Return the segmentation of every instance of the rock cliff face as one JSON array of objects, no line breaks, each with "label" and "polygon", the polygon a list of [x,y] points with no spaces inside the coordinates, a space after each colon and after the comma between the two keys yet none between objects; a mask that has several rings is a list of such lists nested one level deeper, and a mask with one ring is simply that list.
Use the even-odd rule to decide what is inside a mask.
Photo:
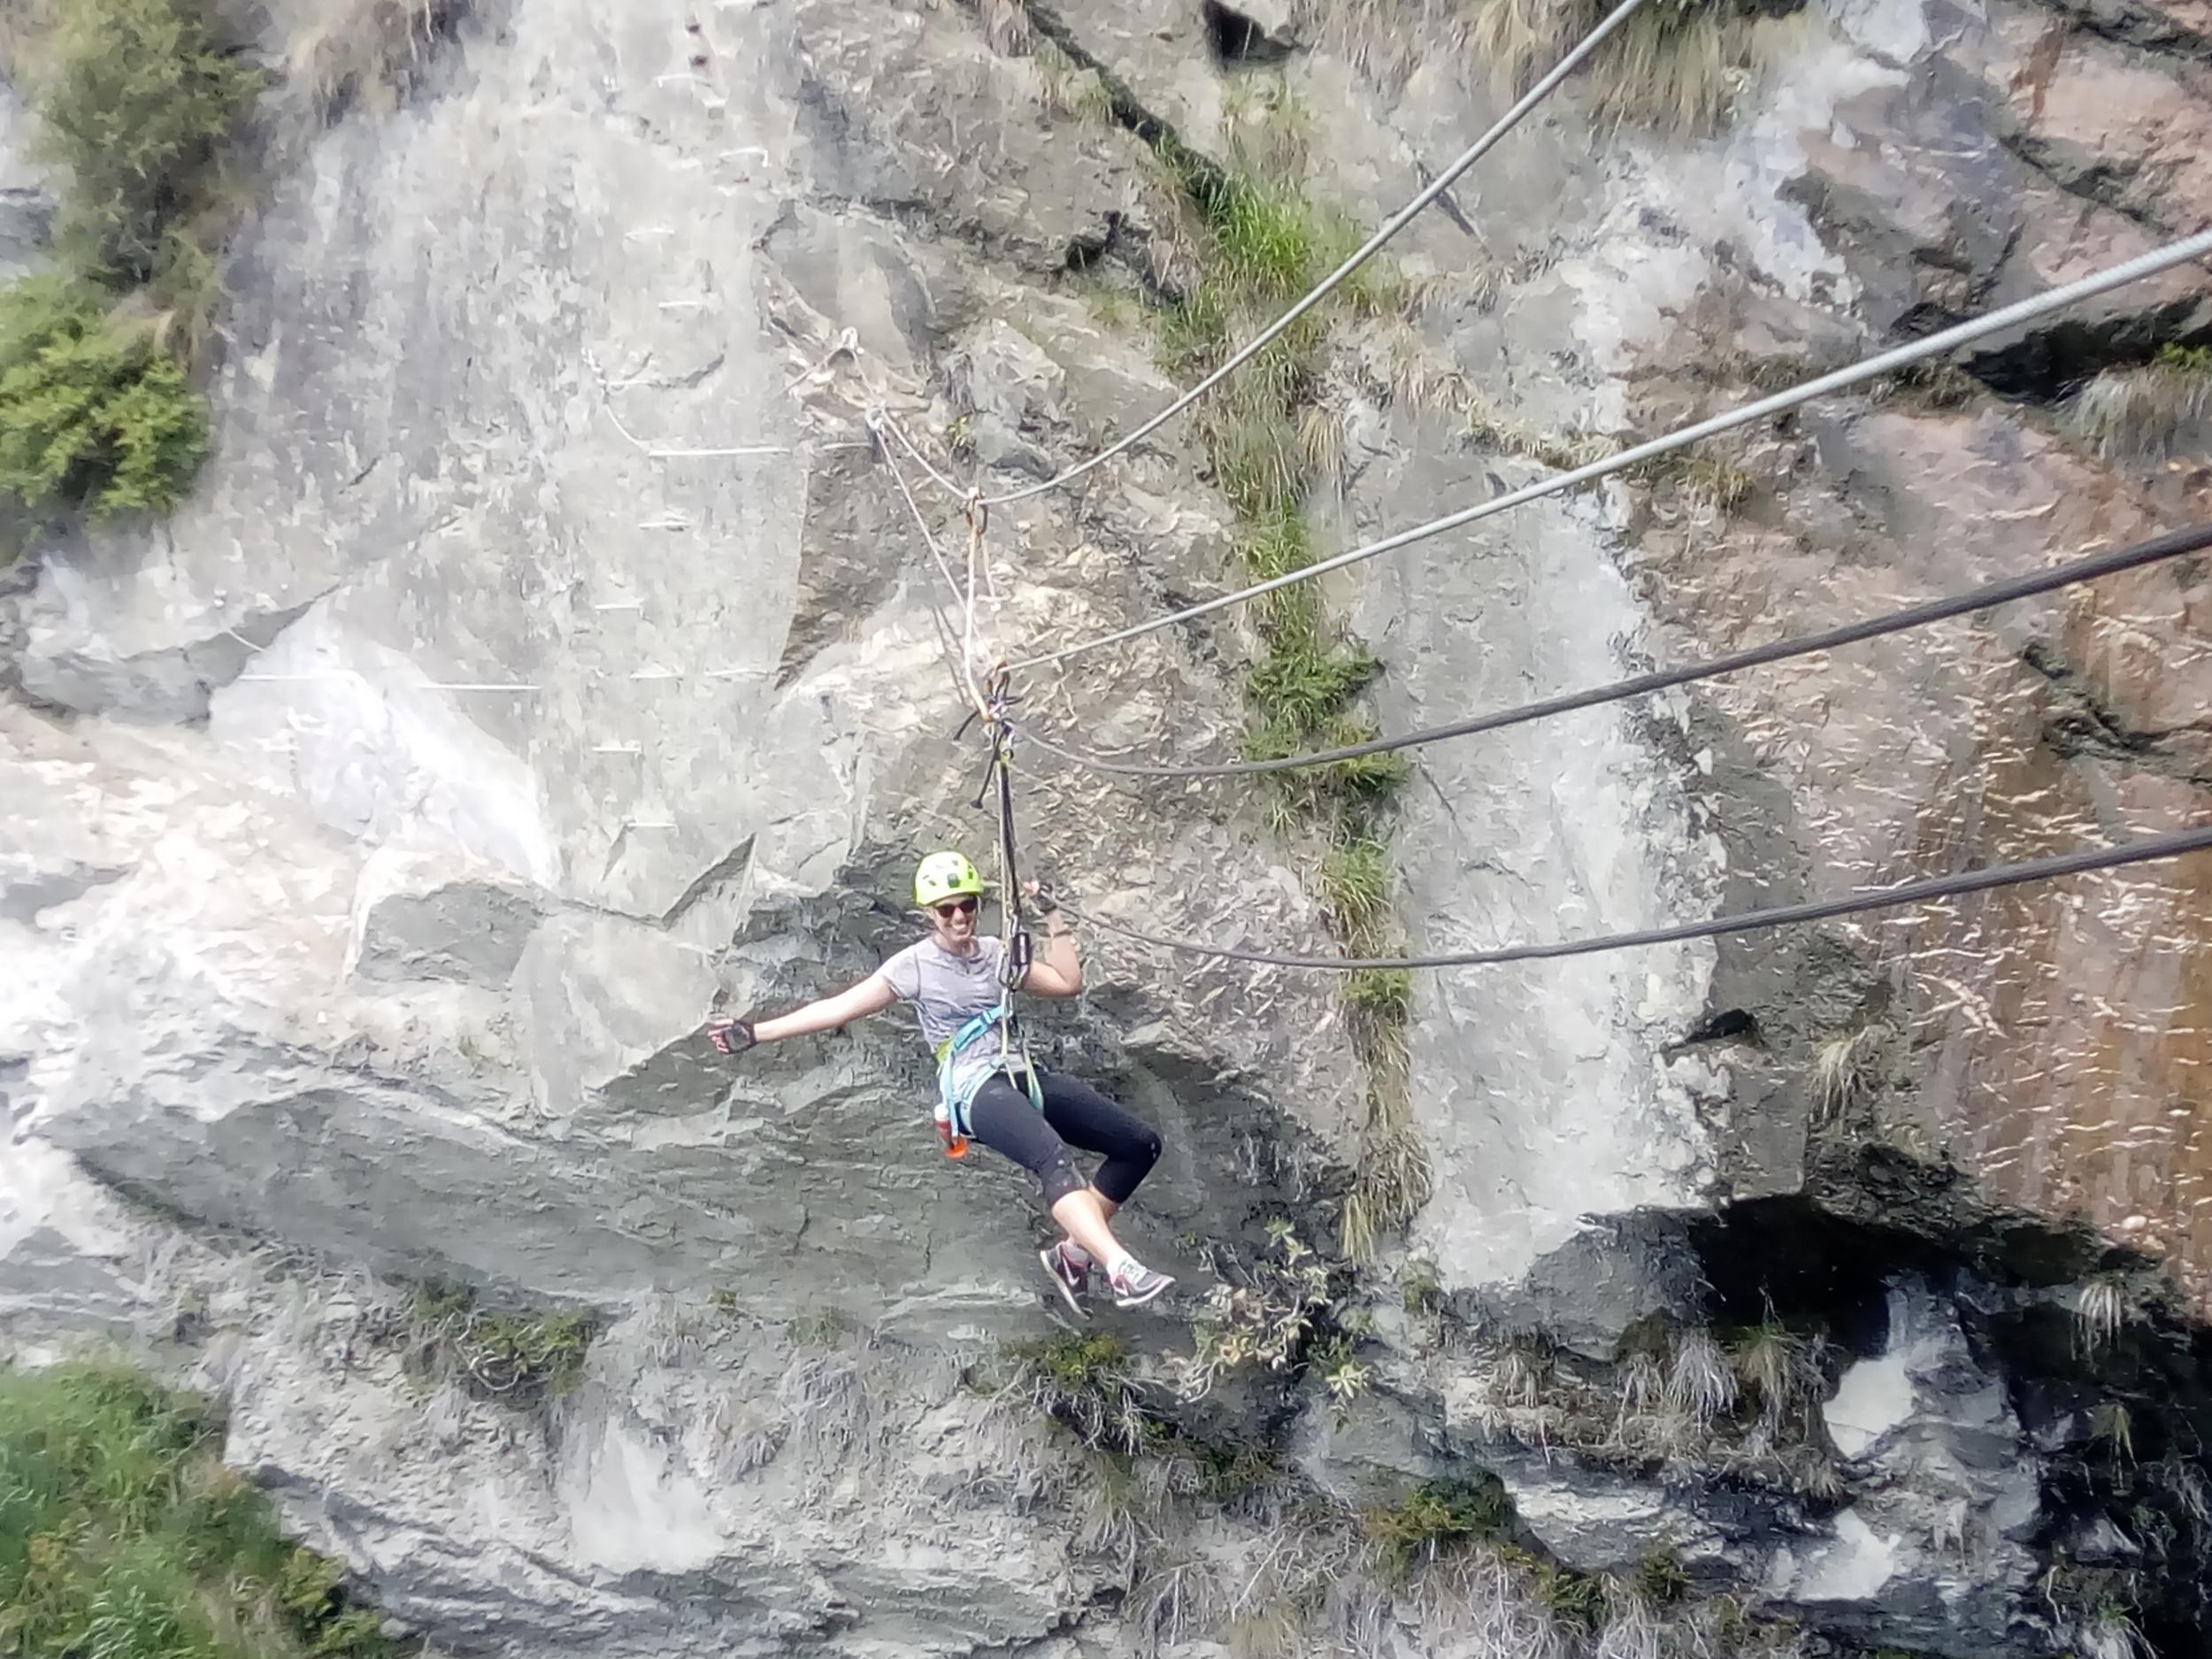
[{"label": "rock cliff face", "polygon": [[[1243,1652],[1776,1651],[1793,1640],[1942,1654],[2204,1650],[2212,1213],[2212,862],[2151,866],[1840,926],[1422,979],[1407,1030],[1409,1096],[1433,1190],[1409,1228],[1323,1297],[1333,1355],[1174,1400],[1183,1319],[1125,1325],[1136,1353],[1077,1387],[1001,1350],[1053,1333],[1025,1182],[934,1155],[925,1060],[895,1018],[720,1063],[694,1035],[713,1010],[781,1007],[855,979],[912,931],[901,889],[918,848],[988,837],[933,616],[943,580],[869,439],[875,409],[993,488],[1046,477],[1172,396],[1142,313],[1188,297],[1158,145],[1227,159],[1264,110],[1295,128],[1300,188],[1365,226],[1409,196],[1501,110],[1499,7],[1380,4],[626,6],[507,0],[465,16],[402,102],[271,142],[264,204],[229,254],[214,462],[169,523],[55,539],[11,580],[0,721],[0,1333],[31,1357],[105,1333],[233,1402],[231,1456],[439,1651],[510,1655]],[[1313,396],[1340,437],[1307,514],[1326,551],[1461,507],[1585,447],[1643,435],[2153,247],[2211,216],[2212,15],[2200,5],[1878,3],[1714,23],[1724,115],[1706,134],[1655,128],[1617,80],[1571,84],[1393,250],[1421,305],[1337,325]],[[2189,560],[1976,620],[1421,754],[1395,810],[1396,913],[1416,948],[1445,949],[1636,927],[2201,822],[2212,786],[2212,575]],[[2190,348],[2212,341],[2212,278],[2185,267],[1928,375],[1742,433],[1701,464],[1548,502],[1356,568],[1331,595],[1383,664],[1371,696],[1388,731],[1823,626],[2203,517],[2212,474],[2191,434]],[[1041,1018],[1041,1047],[1150,1117],[1171,1149],[1133,1215],[1148,1255],[1186,1283],[1278,1284],[1280,1225],[1329,1248],[1368,1093],[1336,990],[1317,975],[1197,961],[1094,934],[1084,1001]],[[1313,839],[1240,783],[1141,786],[1024,758],[1025,850],[1111,918],[1264,950],[1327,940]],[[1222,589],[1236,519],[1187,422],[1066,492],[995,515],[987,649],[1018,655]],[[1094,749],[1217,759],[1238,746],[1247,623],[1221,615],[1025,679],[1023,718]],[[457,1282],[491,1305],[598,1310],[582,1385],[535,1405],[413,1364],[406,1282]],[[1538,1564],[1392,1576],[1356,1517],[1487,1471]],[[1688,1612],[1523,1595],[1666,1560],[1688,1575]],[[3,254],[34,259],[47,212],[11,109]],[[1135,1460],[1105,1465],[1061,1424],[1100,1397],[1150,1422]],[[922,498],[959,557],[957,503]]]}]

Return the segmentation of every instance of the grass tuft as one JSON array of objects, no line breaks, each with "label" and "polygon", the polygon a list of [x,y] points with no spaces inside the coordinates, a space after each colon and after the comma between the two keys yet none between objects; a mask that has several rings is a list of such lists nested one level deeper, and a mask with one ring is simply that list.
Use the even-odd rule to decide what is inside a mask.
[{"label": "grass tuft", "polygon": [[1815,1102],[1821,1121],[1834,1122],[1870,1095],[1878,1083],[1878,1064],[1882,1044],[1889,1033],[1886,1026],[1873,1025],[1830,1039],[1822,1044],[1815,1055]]},{"label": "grass tuft", "polygon": [[1741,1333],[1731,1348],[1730,1360],[1746,1396],[1758,1403],[1761,1424],[1771,1436],[1787,1421],[1807,1421],[1821,1395],[1823,1380],[1811,1344],[1783,1325],[1771,1320]]},{"label": "grass tuft", "polygon": [[288,43],[284,60],[288,82],[303,91],[320,118],[327,122],[355,108],[387,111],[396,107],[421,75],[441,36],[452,28],[465,10],[465,0],[317,0]]},{"label": "grass tuft", "polygon": [[459,1375],[477,1394],[518,1407],[570,1393],[582,1380],[588,1348],[601,1329],[600,1317],[591,1310],[534,1313],[478,1310],[472,1293],[464,1286],[434,1283],[417,1287],[406,1338],[409,1367],[420,1376]]},{"label": "grass tuft", "polygon": [[996,1391],[1000,1399],[1018,1399],[1064,1425],[1088,1446],[1134,1455],[1159,1436],[1158,1424],[1144,1409],[1141,1389],[1131,1369],[1131,1354],[1125,1345],[1108,1333],[1094,1333],[1007,1345],[1002,1352],[1013,1369]]},{"label": "grass tuft", "polygon": [[[1758,79],[1766,43],[1756,19],[1732,0],[1651,0],[1599,49],[1587,71],[1592,116],[1601,125],[1632,124],[1685,137],[1712,132],[1731,115]],[[1470,46],[1475,60],[1488,64],[1502,89],[1517,96],[1613,9],[1602,0],[1471,0]]]},{"label": "grass tuft", "polygon": [[1432,1480],[1416,1487],[1393,1506],[1370,1508],[1362,1517],[1366,1535],[1397,1577],[1404,1578],[1470,1540],[1499,1539],[1509,1534],[1514,1520],[1511,1502],[1501,1482],[1486,1473],[1471,1480]]},{"label": "grass tuft", "polygon": [[2069,428],[2103,460],[2144,463],[2212,456],[2212,349],[2167,345],[2151,363],[2134,368],[2108,370],[2096,376],[2068,403],[2064,416]]},{"label": "grass tuft", "polygon": [[1333,845],[1323,857],[1320,890],[1339,930],[1355,946],[1386,931],[1392,914],[1392,874],[1388,847],[1372,833],[1356,833]]},{"label": "grass tuft", "polygon": [[2101,1275],[2084,1282],[2077,1294],[2075,1308],[2076,1347],[2084,1356],[2092,1357],[2114,1341],[2128,1313],[2124,1285],[2116,1276]]},{"label": "grass tuft", "polygon": [[1701,1430],[1733,1409],[1739,1393],[1737,1376],[1719,1346],[1707,1332],[1693,1330],[1684,1334],[1675,1347],[1667,1382],[1666,1397],[1668,1407]]},{"label": "grass tuft", "polygon": [[266,1499],[219,1461],[221,1420],[204,1402],[165,1392],[140,1374],[118,1367],[73,1363],[33,1373],[0,1370],[0,1653],[87,1659],[389,1659],[395,1652],[374,1613],[348,1600],[338,1564],[284,1540]]}]

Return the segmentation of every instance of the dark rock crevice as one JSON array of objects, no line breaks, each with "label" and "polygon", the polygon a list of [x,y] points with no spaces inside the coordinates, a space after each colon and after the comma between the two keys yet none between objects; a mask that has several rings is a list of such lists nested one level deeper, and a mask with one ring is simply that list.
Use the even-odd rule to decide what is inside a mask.
[{"label": "dark rock crevice", "polygon": [[[2063,402],[2099,373],[2109,369],[2140,366],[2168,344],[2197,345],[2212,339],[2212,298],[2199,296],[2171,300],[2139,311],[2099,317],[2063,316],[2009,343],[1988,349],[1970,349],[1959,359],[1961,367],[1999,395],[2047,406]],[[1953,313],[1922,305],[1900,324],[1905,333],[1926,333],[1965,320],[1972,312]]]},{"label": "dark rock crevice", "polygon": [[2091,687],[2084,676],[2045,641],[2031,641],[2021,652],[2021,659],[2048,684],[2052,706],[2043,723],[2043,741],[2063,757],[2100,759],[2172,778],[2197,788],[2212,790],[2212,766],[2176,750],[2171,741],[2176,733],[2147,731],[2131,724]]},{"label": "dark rock crevice", "polygon": [[1255,19],[1219,0],[1202,0],[1201,13],[1210,50],[1216,65],[1225,70],[1279,64],[1289,58],[1294,49],[1293,43],[1281,38]]},{"label": "dark rock crevice", "polygon": [[[2212,1332],[2186,1319],[2152,1263],[2103,1241],[2089,1231],[1978,1207],[1955,1177],[1865,1149],[1822,1194],[1741,1202],[1689,1225],[1717,1324],[1739,1325],[1770,1319],[1824,1331],[1849,1354],[1875,1356],[1888,1345],[1889,1289],[1906,1275],[1925,1281],[1955,1309],[1976,1356],[2001,1376],[2022,1432],[2013,1455],[2037,1462],[2042,1516],[2028,1544],[2040,1562],[2047,1612],[2059,1640],[2104,1606],[2124,1607],[2162,1656],[2203,1654],[2212,1638]],[[2110,1288],[2110,1322],[2088,1313],[2094,1286]]]},{"label": "dark rock crevice", "polygon": [[2054,13],[2084,33],[2118,43],[2155,53],[2195,61],[2212,61],[2212,35],[2189,27],[2154,4],[2140,0],[2034,0],[2035,4]]},{"label": "dark rock crevice", "polygon": [[1078,69],[1094,72],[1105,93],[1111,119],[1178,169],[1193,192],[1220,191],[1229,180],[1225,170],[1187,143],[1173,125],[1141,102],[1128,81],[1084,45],[1079,36],[1056,11],[1033,3],[1027,9],[1033,30],[1056,47]]}]

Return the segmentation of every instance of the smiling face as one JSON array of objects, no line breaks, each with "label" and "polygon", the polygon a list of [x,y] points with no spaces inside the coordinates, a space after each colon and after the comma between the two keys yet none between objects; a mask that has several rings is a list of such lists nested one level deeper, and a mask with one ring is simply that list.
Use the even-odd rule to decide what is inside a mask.
[{"label": "smiling face", "polygon": [[972,948],[975,938],[979,902],[974,895],[961,895],[943,901],[931,907],[933,934],[939,943],[948,950],[964,955]]}]

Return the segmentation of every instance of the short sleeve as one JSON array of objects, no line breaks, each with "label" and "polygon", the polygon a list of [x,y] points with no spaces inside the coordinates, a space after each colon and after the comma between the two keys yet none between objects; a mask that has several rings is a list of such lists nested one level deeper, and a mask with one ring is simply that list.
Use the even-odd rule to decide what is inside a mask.
[{"label": "short sleeve", "polygon": [[920,972],[916,948],[910,945],[894,955],[879,968],[877,975],[887,984],[896,997],[911,1002],[918,995]]}]

